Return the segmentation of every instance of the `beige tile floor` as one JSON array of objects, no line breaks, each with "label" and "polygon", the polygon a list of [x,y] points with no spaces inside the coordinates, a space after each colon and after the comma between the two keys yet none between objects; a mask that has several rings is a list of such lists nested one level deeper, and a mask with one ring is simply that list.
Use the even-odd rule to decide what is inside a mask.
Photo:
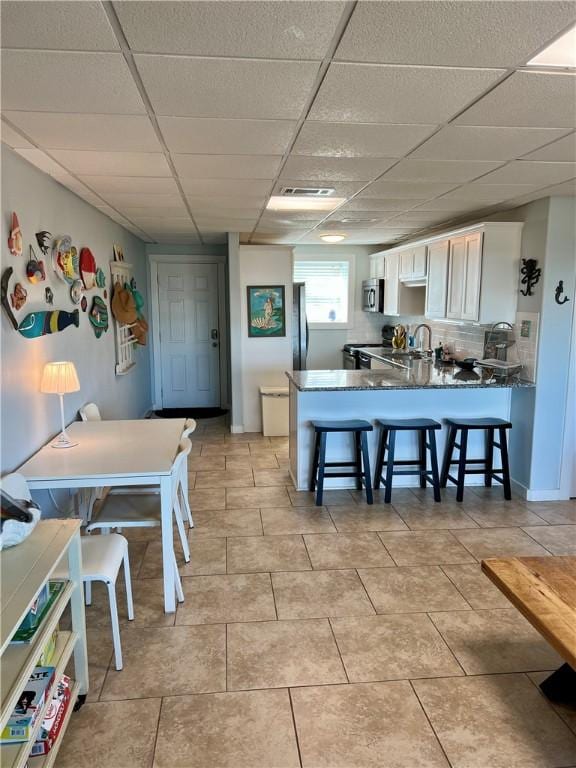
[{"label": "beige tile floor", "polygon": [[292,489],[287,472],[287,441],[254,435],[229,435],[221,422],[204,422],[196,433],[190,463],[190,495],[196,527],[189,532],[192,562],[180,565],[186,599],[174,616],[162,613],[161,550],[157,531],[149,530],[130,537],[136,620],[128,622],[122,595],[118,594],[125,667],[121,673],[114,670],[106,594],[95,586],[93,605],[87,609],[91,688],[87,704],[74,715],[56,764],[62,768],[327,768],[576,768],[576,712],[551,705],[536,687],[561,660],[480,571],[479,559],[490,556],[576,554],[576,503],[503,503],[500,490],[467,489],[464,504],[457,505],[450,489],[440,507],[418,489],[395,492],[392,505],[367,506],[357,491],[327,491],[324,508],[314,508],[312,495]]}]

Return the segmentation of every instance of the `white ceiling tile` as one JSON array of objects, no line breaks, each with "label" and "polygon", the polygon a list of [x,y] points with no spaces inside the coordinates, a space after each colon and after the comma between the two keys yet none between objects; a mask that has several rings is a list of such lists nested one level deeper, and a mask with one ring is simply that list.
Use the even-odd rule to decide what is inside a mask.
[{"label": "white ceiling tile", "polygon": [[194,224],[190,218],[179,217],[175,218],[151,217],[136,217],[132,218],[133,223],[147,231],[153,232],[166,231],[176,233],[181,233],[195,230]]},{"label": "white ceiling tile", "polygon": [[567,136],[529,154],[522,159],[540,161],[567,161],[576,162],[576,133],[572,133]]},{"label": "white ceiling tile", "polygon": [[474,201],[464,201],[460,202],[457,198],[457,190],[456,193],[450,193],[450,195],[427,201],[414,210],[429,211],[445,211],[449,213],[458,214],[465,213],[477,209],[478,203]]},{"label": "white ceiling tile", "polygon": [[573,128],[576,114],[576,75],[572,74],[518,71],[514,73],[460,116],[455,123],[470,125],[481,125]]},{"label": "white ceiling tile", "polygon": [[124,207],[116,206],[122,214],[129,218],[145,218],[152,215],[159,218],[180,218],[188,215],[184,203],[180,206],[168,207]]},{"label": "white ceiling tile", "polygon": [[477,184],[524,184],[539,187],[560,183],[576,177],[576,163],[550,163],[522,160],[514,161],[476,181]]},{"label": "white ceiling tile", "polygon": [[427,215],[422,211],[418,212],[410,212],[404,213],[387,220],[387,226],[393,227],[412,226],[418,226],[423,227],[442,222],[450,218],[450,214],[444,212],[430,213]]},{"label": "white ceiling tile", "polygon": [[336,58],[354,61],[389,63],[481,67],[509,67],[525,63],[534,52],[575,20],[574,4],[568,0],[564,2],[535,1],[527,2],[485,0],[481,2],[463,2],[459,0],[409,1],[389,0],[385,2],[359,2],[336,52]]},{"label": "white ceiling tile", "polygon": [[51,155],[72,172],[80,175],[119,176],[132,176],[167,177],[172,175],[165,157],[162,153],[110,152],[73,150],[51,150]]},{"label": "white ceiling tile", "polygon": [[262,217],[262,222],[268,222],[289,225],[299,222],[301,227],[303,222],[310,222],[319,221],[324,218],[325,212],[311,211],[293,211],[277,212],[269,210],[264,210]]},{"label": "white ceiling tile", "polygon": [[256,223],[256,219],[245,219],[223,218],[224,219],[204,220],[198,220],[197,223],[199,230],[203,233],[209,233],[227,231],[247,231],[252,230]]},{"label": "white ceiling tile", "polygon": [[422,181],[426,182],[430,181],[463,182],[476,178],[498,167],[500,162],[489,162],[441,161],[404,159],[385,174],[384,181],[392,180],[417,182]]},{"label": "white ceiling tile", "polygon": [[239,155],[283,155],[294,133],[297,121],[289,120],[261,120],[239,119],[205,118],[164,117],[160,116],[158,120],[166,143],[171,152],[182,153]]},{"label": "white ceiling tile", "polygon": [[369,181],[380,175],[397,161],[393,159],[372,158],[325,157],[292,155],[288,158],[279,178],[303,178],[321,181],[333,182],[342,181]]},{"label": "white ceiling tile", "polygon": [[292,59],[323,59],[345,6],[345,2],[271,2],[263,0],[256,2],[230,2],[220,0],[216,2],[115,2],[114,6],[132,50],[145,52],[191,54],[198,56],[242,57]]},{"label": "white ceiling tile", "polygon": [[373,183],[365,190],[361,193],[363,198],[384,198],[388,197],[398,199],[404,199],[427,200],[445,193],[453,189],[457,185],[453,183],[404,182],[402,181],[387,181],[384,179]]},{"label": "white ceiling tile", "polygon": [[145,55],[136,55],[135,60],[156,113],[160,115],[207,117],[295,119],[299,118],[319,69],[317,63],[232,59],[216,59]]},{"label": "white ceiling tile", "polygon": [[340,122],[383,123],[411,123],[434,124],[443,122],[451,117],[477,97],[503,74],[503,70],[459,69],[369,65],[336,63],[331,65],[309,113],[309,119]]},{"label": "white ceiling tile", "polygon": [[413,152],[411,158],[435,160],[502,161],[514,159],[563,135],[565,129],[477,126],[449,125],[442,129]]},{"label": "white ceiling tile", "polygon": [[35,147],[28,141],[21,137],[19,133],[3,121],[0,124],[0,140],[12,148],[23,148],[32,149]]},{"label": "white ceiling tile", "polygon": [[192,212],[195,219],[220,218],[251,219],[258,219],[263,206],[252,208],[227,208],[214,204],[199,207],[191,206]]},{"label": "white ceiling tile", "polygon": [[347,198],[359,191],[364,186],[365,182],[357,182],[351,181],[341,182],[339,181],[321,182],[317,179],[296,180],[294,179],[282,178],[275,187],[273,193],[275,195],[280,195],[283,188],[288,187],[310,188],[325,187],[333,188],[335,190],[332,197],[342,197]]},{"label": "white ceiling tile", "polygon": [[576,178],[563,183],[548,187],[540,191],[544,193],[539,196],[565,196],[576,197]]},{"label": "white ceiling tile", "polygon": [[264,179],[271,180],[275,178],[279,169],[282,158],[277,156],[258,155],[254,156],[242,155],[221,155],[213,154],[209,155],[193,154],[174,154],[172,158],[178,174],[181,178],[210,179]]},{"label": "white ceiling tile", "polygon": [[334,157],[401,157],[432,133],[436,126],[432,125],[404,125],[382,124],[336,123],[305,121],[292,150],[292,154]]},{"label": "white ceiling tile", "polygon": [[118,176],[81,175],[81,180],[88,186],[103,194],[117,197],[121,195],[131,195],[133,200],[148,195],[178,195],[178,188],[173,178],[122,177]]},{"label": "white ceiling tile", "polygon": [[399,199],[390,198],[386,199],[381,199],[370,197],[364,197],[361,192],[359,195],[344,205],[338,210],[353,211],[365,211],[384,212],[403,211],[425,202],[426,198],[418,199],[403,198]]},{"label": "white ceiling tile", "polygon": [[64,45],[68,50],[93,51],[117,50],[119,45],[104,10],[102,3],[85,0],[81,2],[68,2],[36,0],[29,2],[2,0],[2,24],[1,34],[2,48],[61,49]]},{"label": "white ceiling tile", "polygon": [[214,195],[196,194],[186,194],[193,211],[210,213],[220,209],[225,210],[252,209],[261,210],[267,199],[267,195],[256,195],[218,194]]},{"label": "white ceiling tile", "polygon": [[181,181],[183,189],[187,196],[211,196],[215,197],[222,196],[232,196],[237,195],[237,203],[241,205],[244,196],[258,196],[267,195],[271,186],[271,180],[262,180],[248,179],[244,180],[228,179],[202,179],[182,178]]},{"label": "white ceiling tile", "polygon": [[66,170],[60,165],[52,159],[41,150],[37,149],[16,148],[15,152],[42,171],[52,176],[56,177],[66,175]]},{"label": "white ceiling tile", "polygon": [[119,209],[137,208],[148,209],[152,208],[157,209],[176,208],[184,210],[184,204],[179,194],[150,194],[107,192],[103,194],[109,202]]},{"label": "white ceiling tile", "polygon": [[36,112],[13,112],[9,111],[4,114],[12,123],[21,129],[40,147],[50,149],[63,149],[142,152],[160,152],[162,148],[148,117],[139,115],[107,115]]},{"label": "white ceiling tile", "polygon": [[505,184],[480,184],[476,182],[459,187],[442,198],[445,200],[467,201],[470,200],[488,204],[489,203],[496,203],[533,191],[533,185]]},{"label": "white ceiling tile", "polygon": [[4,110],[25,111],[96,113],[108,114],[145,114],[144,105],[123,56],[119,53],[89,53],[4,50],[2,54],[2,105]]}]

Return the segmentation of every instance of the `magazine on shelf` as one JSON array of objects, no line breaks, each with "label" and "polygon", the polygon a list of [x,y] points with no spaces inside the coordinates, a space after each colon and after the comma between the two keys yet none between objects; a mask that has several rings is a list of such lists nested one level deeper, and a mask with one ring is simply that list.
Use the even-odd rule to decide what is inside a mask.
[{"label": "magazine on shelf", "polygon": [[63,675],[55,687],[52,698],[45,715],[38,737],[31,750],[30,757],[45,755],[50,751],[57,739],[60,732],[65,715],[70,705],[71,693],[71,681],[68,676]]},{"label": "magazine on shelf", "polygon": [[30,643],[50,608],[63,590],[65,582],[61,581],[50,581],[41,591],[29,612],[12,638],[10,643]]},{"label": "magazine on shelf", "polygon": [[46,695],[54,679],[55,667],[35,667],[33,672],[24,689],[21,693],[15,708],[0,736],[0,743],[8,743],[23,742],[29,739],[46,700]]}]

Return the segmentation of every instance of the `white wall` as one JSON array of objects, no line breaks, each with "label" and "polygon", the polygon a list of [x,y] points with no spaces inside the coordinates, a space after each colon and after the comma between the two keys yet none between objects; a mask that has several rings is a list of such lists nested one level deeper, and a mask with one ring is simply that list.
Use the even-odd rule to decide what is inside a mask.
[{"label": "white wall", "polygon": [[[238,246],[238,271],[233,270],[230,281],[230,294],[235,293],[235,308],[239,303],[240,319],[240,341],[241,357],[232,378],[232,391],[235,391],[239,377],[242,396],[242,423],[234,411],[232,423],[236,431],[259,432],[262,427],[259,389],[260,385],[279,386],[289,386],[284,372],[292,369],[292,249],[285,246]],[[248,338],[246,287],[250,285],[284,285],[286,304],[286,336],[273,338]]]},{"label": "white wall", "polygon": [[[118,378],[114,373],[115,355],[112,321],[107,332],[97,341],[86,314],[80,312],[80,326],[35,339],[26,339],[13,329],[5,313],[1,309],[1,472],[13,471],[60,429],[58,397],[39,393],[39,384],[44,362],[69,359],[76,364],[82,391],[64,397],[66,422],[74,421],[78,409],[83,403],[93,400],[99,404],[105,418],[134,418],[143,416],[151,404],[150,387],[149,349],[137,348],[137,366],[127,375]],[[34,247],[37,257],[43,258],[34,238],[37,231],[48,230],[55,236],[69,234],[77,248],[88,246],[107,277],[108,301],[110,297],[110,268],[113,242],[123,246],[126,261],[133,264],[138,287],[145,297],[145,314],[148,310],[146,257],[143,243],[107,217],[2,145],[2,188],[1,269],[15,268],[10,287],[19,280],[28,290],[28,301],[16,315],[20,321],[29,311],[51,309],[44,301],[44,288],[49,285],[54,293],[54,309],[74,310],[68,287],[57,278],[51,267],[50,256],[45,259],[47,280],[34,286],[27,282],[25,272],[30,243]],[[24,237],[24,254],[20,257],[11,256],[6,246],[12,210],[17,212]],[[92,296],[103,291],[94,290],[87,293],[89,309]]]},{"label": "white wall", "polygon": [[384,321],[382,316],[363,312],[361,308],[362,304],[362,295],[361,291],[362,281],[370,277],[369,253],[374,252],[374,247],[363,246],[323,245],[294,246],[294,257],[320,255],[324,257],[333,253],[334,257],[355,255],[354,298],[355,306],[352,316],[352,327],[348,329],[311,329],[307,365],[308,369],[342,369],[342,349],[345,343],[354,341],[365,342],[379,342],[381,335],[381,327]]}]

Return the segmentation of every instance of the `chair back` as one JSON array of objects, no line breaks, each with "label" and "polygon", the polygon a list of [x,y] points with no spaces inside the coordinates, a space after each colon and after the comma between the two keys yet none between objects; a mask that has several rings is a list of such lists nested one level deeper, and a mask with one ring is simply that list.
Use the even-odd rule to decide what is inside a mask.
[{"label": "chair back", "polygon": [[31,501],[31,495],[26,480],[22,474],[18,473],[12,473],[6,475],[0,479],[0,486],[12,499]]},{"label": "chair back", "polygon": [[191,450],[192,444],[188,438],[183,438],[180,443],[178,453],[173,463],[171,472],[173,493],[176,493],[178,488],[180,475],[184,468],[184,465]]},{"label": "chair back", "polygon": [[185,425],[182,434],[181,438],[186,438],[195,431],[197,426],[197,422],[194,419],[190,418],[186,420]]},{"label": "chair back", "polygon": [[84,421],[101,421],[102,419],[98,406],[94,403],[91,402],[86,404],[79,409],[79,414],[83,422]]}]

